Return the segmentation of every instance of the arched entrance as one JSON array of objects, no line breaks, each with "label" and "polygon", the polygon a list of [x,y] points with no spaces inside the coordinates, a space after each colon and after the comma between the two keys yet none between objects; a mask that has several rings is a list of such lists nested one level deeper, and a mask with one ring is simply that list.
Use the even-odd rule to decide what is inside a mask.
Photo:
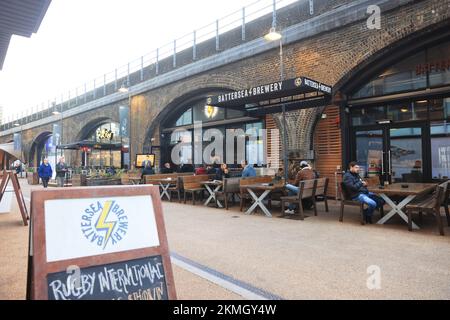
[{"label": "arched entrance", "polygon": [[48,158],[53,166],[55,162],[56,152],[55,146],[53,144],[53,139],[52,132],[46,131],[39,134],[34,140],[31,145],[30,151],[28,159],[29,167],[38,167],[44,158]]},{"label": "arched entrance", "polygon": [[85,126],[78,136],[79,140],[65,147],[68,148],[77,150],[81,157],[80,165],[84,167],[93,167],[98,168],[109,167],[122,168],[121,138],[120,134],[119,123],[107,118],[102,118],[91,122]]},{"label": "arched entrance", "polygon": [[[215,89],[208,88],[198,90],[175,100],[171,105],[166,106],[150,128],[146,137],[147,144],[152,144],[151,139],[157,130],[159,131],[160,151],[159,164],[169,163],[173,166],[178,164],[172,158],[172,151],[177,144],[183,142],[184,146],[181,150],[179,161],[185,164],[197,164],[210,163],[214,157],[216,162],[226,162],[232,167],[237,167],[242,159],[238,158],[238,153],[235,149],[233,162],[227,160],[226,136],[227,130],[241,130],[245,132],[250,129],[256,130],[265,128],[265,117],[247,117],[244,111],[227,108],[214,107],[206,105],[207,98],[230,90],[221,88]],[[212,152],[209,159],[205,159],[202,154],[196,158],[194,154],[194,126],[195,122],[202,122],[202,127],[199,131],[202,140],[200,144],[202,152],[212,141],[204,133],[213,128],[222,134],[224,148],[218,153]],[[245,142],[244,156],[248,161],[257,165],[262,165],[265,154],[262,139]]]},{"label": "arched entrance", "polygon": [[355,159],[363,169],[366,177],[379,176],[392,182],[425,182],[444,179],[450,176],[450,30],[446,29],[433,29],[403,40],[378,54],[368,63],[355,69],[351,77],[347,77],[337,85],[345,99],[342,106],[344,158],[345,163]]}]

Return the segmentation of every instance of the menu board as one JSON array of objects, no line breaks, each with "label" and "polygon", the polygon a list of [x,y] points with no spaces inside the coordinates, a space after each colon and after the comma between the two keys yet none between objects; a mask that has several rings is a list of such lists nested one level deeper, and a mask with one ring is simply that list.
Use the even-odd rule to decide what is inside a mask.
[{"label": "menu board", "polygon": [[176,295],[158,187],[144,185],[138,186],[103,187],[99,188],[70,188],[33,191],[31,195],[32,211],[30,229],[30,242],[27,293],[27,299],[49,300],[102,300],[106,299],[155,300],[176,299]]}]

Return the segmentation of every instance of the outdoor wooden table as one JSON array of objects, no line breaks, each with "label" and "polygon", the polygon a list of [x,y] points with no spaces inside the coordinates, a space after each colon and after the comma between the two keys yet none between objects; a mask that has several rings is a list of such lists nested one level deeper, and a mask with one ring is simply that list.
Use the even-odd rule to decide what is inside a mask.
[{"label": "outdoor wooden table", "polygon": [[223,182],[221,181],[216,180],[214,181],[207,181],[201,182],[205,187],[209,194],[209,196],[207,200],[205,201],[204,205],[207,206],[213,199],[221,209],[222,207],[223,209],[222,203],[221,205],[220,201],[216,200],[216,197],[215,192],[220,191],[223,185]]},{"label": "outdoor wooden table", "polygon": [[[383,190],[378,186],[369,186],[368,188],[369,192],[372,192],[379,195],[392,209],[392,210],[376,223],[379,224],[384,224],[396,214],[397,214],[408,224],[408,218],[406,214],[402,210],[403,208],[418,196],[426,194],[432,192],[436,188],[436,184],[428,183],[396,183],[384,186]],[[398,204],[397,204],[391,200],[392,195],[393,196],[406,197]],[[413,221],[413,229],[419,229],[419,228]],[[402,185],[408,185],[408,188],[403,188]]]},{"label": "outdoor wooden table", "polygon": [[[281,190],[285,189],[283,184],[270,185],[267,183],[256,184],[243,186],[242,185],[241,190],[243,188],[247,190],[251,197],[253,198],[254,202],[244,214],[250,214],[258,207],[262,208],[261,209],[267,217],[272,217],[272,215],[263,202],[268,195],[272,192]],[[263,193],[258,196],[254,191],[259,191]]]},{"label": "outdoor wooden table", "polygon": [[152,183],[159,184],[161,188],[160,198],[163,199],[164,196],[166,196],[170,202],[170,195],[168,191],[168,190],[170,186],[175,184],[175,179],[169,178],[163,178],[161,179],[147,179],[147,181]]}]

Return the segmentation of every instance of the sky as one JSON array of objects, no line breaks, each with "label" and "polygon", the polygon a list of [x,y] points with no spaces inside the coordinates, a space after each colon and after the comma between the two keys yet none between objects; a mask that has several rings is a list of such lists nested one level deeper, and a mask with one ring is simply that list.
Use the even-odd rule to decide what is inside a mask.
[{"label": "sky", "polygon": [[53,0],[45,16],[37,33],[30,38],[13,36],[8,51],[3,68],[0,72],[0,106],[3,106],[3,120],[19,115],[26,110],[48,105],[48,101],[61,100],[61,93],[67,97],[70,89],[73,97],[75,87],[81,88],[83,84],[128,63],[172,41],[240,9],[246,5],[258,2],[257,6],[270,5],[271,0],[189,0],[167,0],[161,1],[147,0]]}]

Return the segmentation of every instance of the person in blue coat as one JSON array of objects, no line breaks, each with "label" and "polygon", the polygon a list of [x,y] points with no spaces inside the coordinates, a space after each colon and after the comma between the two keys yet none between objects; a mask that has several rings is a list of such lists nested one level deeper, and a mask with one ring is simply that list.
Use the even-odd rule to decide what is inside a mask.
[{"label": "person in blue coat", "polygon": [[256,172],[252,164],[247,164],[249,163],[245,160],[244,159],[241,163],[242,168],[243,168],[242,175],[243,179],[245,177],[256,177]]},{"label": "person in blue coat", "polygon": [[43,183],[44,188],[46,188],[48,187],[48,183],[51,177],[52,177],[53,171],[49,162],[47,158],[45,158],[43,162],[39,167],[38,170],[38,174],[41,179]]}]

